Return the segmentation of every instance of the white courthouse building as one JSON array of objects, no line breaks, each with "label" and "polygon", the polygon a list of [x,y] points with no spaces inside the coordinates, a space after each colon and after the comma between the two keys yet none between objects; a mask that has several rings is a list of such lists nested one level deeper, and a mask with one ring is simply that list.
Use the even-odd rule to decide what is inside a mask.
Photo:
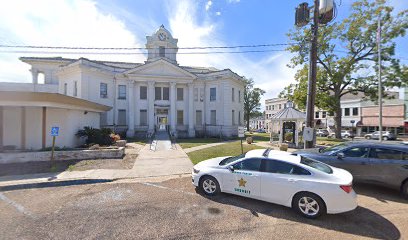
[{"label": "white courthouse building", "polygon": [[[21,57],[20,60],[31,65],[32,83],[0,83],[0,95],[4,92],[33,92],[40,96],[35,96],[37,100],[35,107],[56,106],[62,102],[66,101],[63,109],[74,109],[90,115],[75,118],[67,116],[65,121],[77,121],[81,124],[72,124],[70,133],[88,125],[96,127],[109,127],[114,128],[118,131],[126,131],[128,137],[149,133],[160,130],[166,130],[180,137],[209,136],[218,136],[229,137],[237,135],[238,126],[243,124],[243,95],[245,83],[241,77],[229,69],[220,70],[212,67],[198,67],[182,66],[177,63],[178,41],[162,25],[153,35],[146,37],[147,41],[146,46],[148,53],[147,60],[143,63],[115,62],[90,60],[85,58],[73,59],[57,57]],[[18,107],[25,108],[30,106],[29,97],[25,101],[11,106],[6,98],[0,98],[0,115],[1,119],[0,134],[0,148],[4,145],[16,145],[17,150],[27,144],[28,139],[35,139],[35,137],[27,137],[28,133],[21,134],[25,139],[17,139],[13,142],[5,143],[9,121],[5,111],[12,111],[11,107]],[[39,101],[47,94],[54,94],[54,100],[58,103],[50,104]],[[27,116],[31,112],[19,109],[15,116]],[[67,146],[78,144],[70,137],[70,141],[64,142]],[[38,78],[39,74],[44,74],[44,83],[39,83]],[[49,146],[47,137],[41,136],[44,145]],[[61,121],[52,124],[65,125]],[[41,123],[47,129],[49,123]],[[42,135],[49,131],[43,128]],[[75,103],[75,106],[68,103]]]}]

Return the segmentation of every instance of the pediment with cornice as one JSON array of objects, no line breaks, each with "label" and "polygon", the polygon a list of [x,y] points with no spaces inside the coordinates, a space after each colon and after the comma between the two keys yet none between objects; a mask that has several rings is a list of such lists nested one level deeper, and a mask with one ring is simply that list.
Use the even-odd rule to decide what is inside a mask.
[{"label": "pediment with cornice", "polygon": [[124,75],[127,75],[129,77],[157,77],[170,78],[191,79],[196,79],[197,76],[183,69],[176,65],[162,59],[142,65],[124,72]]}]

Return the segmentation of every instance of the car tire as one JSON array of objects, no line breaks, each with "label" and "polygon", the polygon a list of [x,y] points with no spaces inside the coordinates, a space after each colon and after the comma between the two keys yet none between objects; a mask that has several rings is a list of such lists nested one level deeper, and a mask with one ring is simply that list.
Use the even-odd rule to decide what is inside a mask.
[{"label": "car tire", "polygon": [[364,137],[368,140],[370,140],[372,138],[369,136]]},{"label": "car tire", "polygon": [[292,207],[297,213],[306,218],[313,219],[315,219],[325,214],[326,214],[326,206],[323,200],[317,195],[312,193],[306,192],[302,192],[295,195],[292,202]]},{"label": "car tire", "polygon": [[210,196],[214,196],[220,193],[220,187],[218,182],[214,177],[210,176],[204,176],[200,179],[199,186],[200,191],[206,195]]},{"label": "car tire", "polygon": [[384,136],[383,139],[385,141],[387,141],[389,138],[386,136]]},{"label": "car tire", "polygon": [[403,198],[408,199],[408,180],[406,180],[405,183],[402,184],[401,189],[401,193],[403,197]]}]

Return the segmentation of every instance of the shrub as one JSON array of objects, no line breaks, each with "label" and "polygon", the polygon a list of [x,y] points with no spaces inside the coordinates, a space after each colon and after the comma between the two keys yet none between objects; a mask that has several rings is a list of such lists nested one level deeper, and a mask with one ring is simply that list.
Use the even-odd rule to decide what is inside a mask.
[{"label": "shrub", "polygon": [[293,138],[293,133],[289,132],[290,133],[286,133],[285,136],[285,141],[291,142]]},{"label": "shrub", "polygon": [[88,127],[84,127],[84,129],[80,130],[76,133],[76,136],[81,138],[85,138],[86,144],[88,145],[92,144],[107,145],[112,145],[113,141],[113,139],[109,136],[112,134],[112,130],[107,128],[98,129],[96,128]]}]

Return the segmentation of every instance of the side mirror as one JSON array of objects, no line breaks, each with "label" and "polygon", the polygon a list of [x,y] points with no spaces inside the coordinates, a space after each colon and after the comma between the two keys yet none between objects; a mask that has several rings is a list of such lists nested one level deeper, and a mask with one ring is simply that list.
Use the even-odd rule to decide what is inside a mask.
[{"label": "side mirror", "polygon": [[232,172],[234,172],[234,168],[233,165],[231,165],[227,168]]},{"label": "side mirror", "polygon": [[345,157],[344,153],[338,153],[337,156],[337,158],[341,160]]}]

